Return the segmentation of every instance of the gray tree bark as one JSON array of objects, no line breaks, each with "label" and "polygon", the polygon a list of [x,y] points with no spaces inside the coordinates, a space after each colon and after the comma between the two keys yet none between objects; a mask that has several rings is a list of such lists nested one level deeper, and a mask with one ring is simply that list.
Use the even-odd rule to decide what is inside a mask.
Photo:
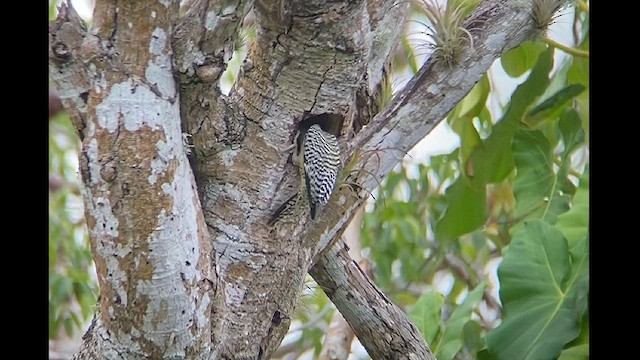
[{"label": "gray tree bark", "polygon": [[[178,0],[97,1],[89,30],[68,3],[61,6],[58,19],[50,24],[50,75],[82,141],[80,168],[87,221],[100,289],[96,316],[75,359],[268,359],[278,347],[287,330],[308,269],[325,290],[373,358],[434,359],[427,345],[403,312],[392,304],[350,261],[336,241],[366,197],[410,148],[425,136],[460,101],[500,55],[538,32],[526,5],[505,0],[483,0],[464,25],[473,34],[474,48],[465,50],[460,63],[448,68],[427,63],[385,109],[378,109],[376,100],[407,15],[409,2],[385,0],[334,1],[192,0],[183,16],[179,16]],[[297,124],[308,115],[332,114],[340,120],[341,163],[348,164],[349,182],[358,184],[357,189],[341,187],[314,222],[307,213],[275,230],[266,225],[274,210],[296,191],[300,179],[288,159]],[[244,18],[253,8],[257,38],[249,52],[247,63],[228,97],[221,93],[218,82],[232,54]],[[188,157],[183,146],[183,132],[191,135],[193,146]]]}]

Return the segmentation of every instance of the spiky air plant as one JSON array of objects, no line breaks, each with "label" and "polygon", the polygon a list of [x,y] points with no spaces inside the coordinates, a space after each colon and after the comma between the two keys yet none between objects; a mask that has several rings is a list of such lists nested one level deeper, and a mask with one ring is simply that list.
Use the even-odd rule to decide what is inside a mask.
[{"label": "spiky air plant", "polygon": [[[563,9],[573,4],[577,6],[583,11],[588,13],[589,9],[587,3],[581,0],[530,0],[531,11],[531,15],[538,29],[538,33],[535,34],[536,38],[547,44],[573,56],[585,58],[589,58],[589,53],[590,52],[564,45],[547,36],[548,29],[562,14]],[[577,36],[575,42],[579,43]]]},{"label": "spiky air plant", "polygon": [[463,51],[467,45],[473,46],[473,39],[471,33],[466,29],[462,25],[464,19],[479,1],[455,0],[446,1],[446,5],[440,4],[435,0],[420,0],[420,4],[430,22],[428,34],[432,41],[428,46],[432,48],[431,60],[439,64],[445,64],[451,67],[458,62]]},{"label": "spiky air plant", "polygon": [[545,35],[547,29],[560,15],[560,10],[572,3],[572,0],[531,0],[531,15],[538,28],[542,31],[541,35]]}]

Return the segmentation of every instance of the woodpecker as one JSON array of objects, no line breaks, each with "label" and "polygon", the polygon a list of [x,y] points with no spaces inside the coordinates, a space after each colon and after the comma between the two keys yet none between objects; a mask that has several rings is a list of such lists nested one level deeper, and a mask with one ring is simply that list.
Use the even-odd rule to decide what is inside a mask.
[{"label": "woodpecker", "polygon": [[306,133],[303,143],[302,149],[304,173],[304,181],[311,213],[311,219],[315,219],[320,206],[324,205],[328,202],[335,185],[340,165],[340,158],[338,142],[335,136],[322,130],[319,124],[313,124]]},{"label": "woodpecker", "polygon": [[339,146],[336,136],[325,131],[317,124],[312,124],[307,131],[298,133],[296,140],[296,146],[292,161],[298,167],[300,174],[300,189],[297,194],[288,199],[276,212],[269,223],[272,224],[283,217],[292,215],[303,206],[310,206],[311,219],[315,219],[320,207],[328,202],[334,188],[340,166]]}]

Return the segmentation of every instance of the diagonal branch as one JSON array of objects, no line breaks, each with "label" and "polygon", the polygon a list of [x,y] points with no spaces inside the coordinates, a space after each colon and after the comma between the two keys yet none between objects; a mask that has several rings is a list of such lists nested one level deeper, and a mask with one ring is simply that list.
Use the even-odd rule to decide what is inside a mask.
[{"label": "diagonal branch", "polygon": [[[335,360],[342,359],[346,360],[349,356],[353,339],[355,334],[342,314],[338,311],[333,314],[333,316],[325,337],[322,350],[319,356],[320,360]],[[362,226],[364,217],[364,208],[360,208],[353,220],[349,225],[343,236],[343,240],[348,248],[350,256],[364,269],[371,270],[370,262],[361,256],[361,241],[360,230]],[[367,276],[371,278],[371,271],[367,271]]]},{"label": "diagonal branch", "polygon": [[349,323],[354,332],[369,354],[374,359],[417,359],[436,360],[418,330],[412,323],[401,309],[392,303],[369,279],[355,261],[351,259],[345,246],[341,243],[334,246],[322,256],[320,261],[308,271],[323,289],[335,305],[340,304],[339,311]]}]

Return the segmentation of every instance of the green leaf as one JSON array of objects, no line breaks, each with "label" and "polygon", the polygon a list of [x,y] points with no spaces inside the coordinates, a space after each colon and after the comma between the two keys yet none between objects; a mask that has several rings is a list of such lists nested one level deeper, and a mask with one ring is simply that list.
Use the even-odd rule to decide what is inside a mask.
[{"label": "green leaf", "polygon": [[471,320],[466,323],[463,329],[463,333],[464,343],[465,347],[472,353],[474,353],[480,349],[485,346],[484,341],[481,335],[483,330],[480,324],[477,321]]},{"label": "green leaf", "polygon": [[577,346],[566,348],[568,349],[563,350],[557,360],[589,360],[589,344],[582,344]]},{"label": "green leaf", "polygon": [[72,281],[68,277],[60,276],[55,276],[50,279],[50,289],[51,297],[57,301],[55,302],[60,302],[67,301],[71,295],[72,289]]},{"label": "green leaf", "polygon": [[73,321],[71,318],[67,317],[62,320],[67,336],[72,336],[73,334]]},{"label": "green leaf", "polygon": [[582,318],[581,323],[581,331],[579,337],[570,342],[561,353],[558,359],[561,360],[578,360],[589,359],[589,312],[585,311]]},{"label": "green leaf", "polygon": [[570,283],[571,285],[571,295],[575,297],[575,301],[574,305],[576,310],[577,318],[580,319],[582,314],[584,313],[588,306],[589,280],[589,236],[587,233],[587,236],[578,242],[570,251],[572,266],[572,271]]},{"label": "green leaf", "polygon": [[562,63],[558,65],[552,74],[549,85],[542,96],[533,104],[538,105],[552,96],[559,91],[566,87],[569,82],[567,82],[567,76],[573,57],[565,57]]},{"label": "green leaf", "polygon": [[547,47],[545,44],[538,42],[532,42],[528,41],[515,48],[503,54],[500,60],[503,68],[508,75],[515,78],[522,75],[534,65],[540,54],[544,52]]},{"label": "green leaf", "polygon": [[495,360],[496,358],[489,350],[485,348],[477,353],[477,360]]},{"label": "green leaf", "polygon": [[434,349],[437,360],[451,360],[459,352],[463,345],[464,333],[465,326],[471,319],[472,313],[477,304],[482,298],[483,293],[486,283],[482,281],[474,290],[470,292],[461,304],[457,306],[446,323],[442,338]]},{"label": "green leaf", "polygon": [[461,161],[465,165],[471,155],[474,148],[482,144],[482,141],[473,123],[474,118],[480,116],[481,112],[486,109],[486,104],[489,93],[491,89],[486,73],[471,91],[452,111],[447,119],[451,127],[460,137]]},{"label": "green leaf", "polygon": [[445,196],[447,200],[447,208],[443,216],[438,222],[436,226],[436,238],[440,241],[449,241],[478,228],[484,224],[487,216],[486,211],[486,188],[482,187],[478,190],[472,189],[464,177],[459,177],[445,192]]},{"label": "green leaf", "polygon": [[579,181],[579,186],[573,198],[571,209],[567,212],[558,216],[556,226],[564,235],[568,242],[569,248],[573,248],[575,244],[586,236],[589,226],[589,167],[587,165]]},{"label": "green leaf", "polygon": [[[578,83],[583,85],[587,88],[589,88],[590,77],[589,70],[589,59],[581,57],[571,57],[572,64],[568,71],[567,76],[567,81],[571,83]],[[581,49],[587,51],[589,50],[589,43],[588,39],[582,44]]]},{"label": "green leaf", "polygon": [[563,140],[565,149],[563,156],[563,161],[566,161],[571,153],[584,143],[585,139],[585,134],[581,125],[581,121],[577,112],[571,108],[567,108],[563,113],[558,124]]},{"label": "green leaf", "polygon": [[579,320],[586,307],[588,290],[588,238],[583,239],[571,254],[561,232],[542,220],[532,220],[525,223],[515,235],[510,246],[506,249],[503,260],[498,269],[498,275],[500,282],[500,296],[503,306],[503,319],[499,326],[488,333],[486,339],[488,349],[496,359],[520,360],[555,359],[567,343],[578,336],[580,331]]},{"label": "green leaf", "polygon": [[482,109],[485,107],[488,96],[491,89],[487,74],[485,74],[466,96],[457,104],[450,114],[449,119],[450,123],[454,120],[463,117],[473,117],[478,116]]},{"label": "green leaf", "polygon": [[52,339],[57,337],[58,331],[56,308],[55,304],[53,304],[50,300],[49,303],[48,308],[49,330],[49,339]]},{"label": "green leaf", "polygon": [[70,316],[72,321],[76,326],[78,328],[82,328],[82,321],[81,321],[79,316],[75,313],[70,313]]},{"label": "green leaf", "polygon": [[483,185],[502,181],[514,168],[514,160],[511,151],[512,138],[520,123],[528,107],[535,101],[537,97],[543,94],[549,83],[549,73],[553,66],[553,48],[548,48],[539,58],[526,81],[519,85],[514,92],[503,118],[494,126],[491,133],[482,146],[478,146],[465,166],[467,174],[471,177],[472,185],[477,188]]},{"label": "green leaf", "polygon": [[[452,121],[452,129],[460,136],[460,145],[461,163],[465,165],[476,147],[482,144],[482,141],[473,123],[473,117],[464,116],[466,117],[457,118]],[[469,176],[473,176],[473,173],[470,174],[465,171],[465,175]]]},{"label": "green leaf", "polygon": [[453,7],[451,8],[461,7],[462,13],[462,18],[464,18],[472,12],[480,2],[482,0],[452,0],[447,2],[447,6]]},{"label": "green leaf", "polygon": [[57,8],[58,2],[56,1],[52,1],[50,2],[49,3],[49,20],[55,20],[56,18],[57,12]]},{"label": "green leaf", "polygon": [[[568,210],[570,198],[576,193],[575,185],[568,179],[571,171],[571,154],[584,143],[585,136],[578,113],[567,106],[562,113],[556,127],[547,127],[546,139],[541,132],[528,132],[521,129],[514,138],[514,155],[517,164],[518,172],[514,188],[518,202],[517,211],[518,216],[539,216],[553,224],[557,216]],[[556,157],[552,152],[552,148],[556,147],[559,141],[557,133],[562,137],[563,150],[560,156],[560,160],[556,167]],[[552,143],[546,140],[552,138]],[[533,182],[538,186],[532,186]]]},{"label": "green leaf", "polygon": [[431,291],[422,294],[415,304],[411,308],[408,312],[410,318],[420,331],[428,344],[432,344],[435,340],[439,332],[441,327],[440,323],[442,306],[444,302],[444,297],[439,293],[435,291]]},{"label": "green leaf", "polygon": [[569,209],[570,195],[562,191],[570,186],[566,184],[569,180],[564,176],[555,175],[553,165],[554,161],[552,151],[547,140],[541,131],[520,129],[515,133],[513,144],[513,150],[517,171],[513,187],[514,194],[516,201],[516,216],[523,216],[538,217],[553,224],[557,216]]},{"label": "green leaf", "polygon": [[580,84],[571,84],[560,90],[539,104],[526,115],[524,121],[532,128],[538,125],[542,120],[554,118],[553,114],[557,113],[561,109],[572,99],[582,93],[586,88]]}]

